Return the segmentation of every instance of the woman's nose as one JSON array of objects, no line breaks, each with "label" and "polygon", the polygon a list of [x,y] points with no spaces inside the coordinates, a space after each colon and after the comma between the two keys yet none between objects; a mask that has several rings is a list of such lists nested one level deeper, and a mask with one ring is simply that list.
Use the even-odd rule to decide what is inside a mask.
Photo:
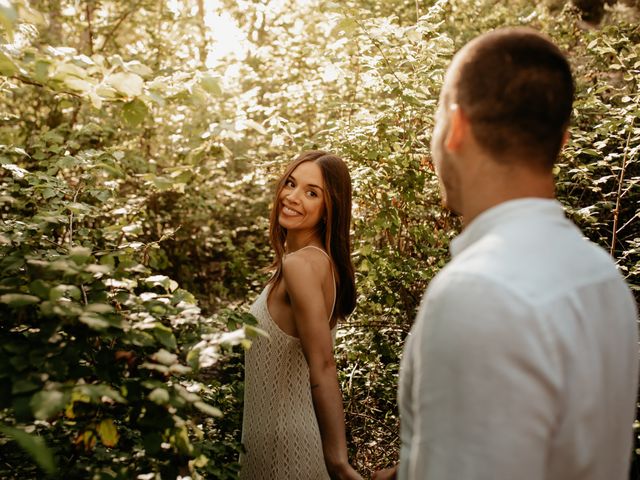
[{"label": "woman's nose", "polygon": [[299,203],[299,190],[298,188],[294,188],[288,193],[287,198],[287,199],[293,203]]}]

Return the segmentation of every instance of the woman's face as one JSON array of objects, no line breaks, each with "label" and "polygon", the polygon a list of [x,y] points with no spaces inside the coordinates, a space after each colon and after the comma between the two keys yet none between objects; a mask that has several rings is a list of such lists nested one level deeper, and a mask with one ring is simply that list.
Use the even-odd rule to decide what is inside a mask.
[{"label": "woman's face", "polygon": [[315,231],[325,212],[324,202],[325,189],[323,176],[320,167],[312,161],[307,161],[297,166],[286,180],[278,199],[278,220],[281,226],[289,231]]}]

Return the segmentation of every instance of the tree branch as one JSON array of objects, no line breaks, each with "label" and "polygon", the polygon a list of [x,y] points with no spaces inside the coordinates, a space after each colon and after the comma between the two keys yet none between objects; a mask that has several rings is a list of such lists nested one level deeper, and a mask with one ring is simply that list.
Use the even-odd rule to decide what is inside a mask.
[{"label": "tree branch", "polygon": [[[68,238],[69,247],[70,249],[73,245],[73,239],[72,241],[73,233],[73,225],[74,215],[72,210],[69,217],[69,231],[68,229],[69,240]],[[73,202],[75,203],[80,192],[83,186],[79,186],[75,193],[73,198]]]},{"label": "tree branch", "polygon": [[[21,75],[15,75],[9,78],[17,80],[25,84],[36,86],[42,88],[46,88],[50,89],[51,88],[44,84],[31,79],[25,76]],[[66,91],[53,91],[56,93],[61,93],[76,97],[81,99],[81,95],[72,92]]]},{"label": "tree branch", "polygon": [[121,25],[127,17],[135,11],[136,11],[138,6],[141,2],[140,0],[133,4],[131,9],[123,13],[120,17],[116,22],[113,28],[105,35],[105,39],[99,51],[99,52],[103,52],[107,45],[113,38],[115,34]]},{"label": "tree branch", "polygon": [[614,258],[615,246],[617,242],[619,216],[622,197],[622,192],[624,176],[626,171],[629,146],[631,136],[633,131],[634,118],[629,126],[629,131],[626,142],[618,184],[616,203],[614,211],[614,215],[612,237],[610,249],[610,255]]},{"label": "tree branch", "polygon": [[92,22],[92,13],[91,6],[90,2],[87,2],[86,7],[86,15],[88,27],[87,34],[88,44],[89,56],[93,55],[94,51],[93,39]]}]

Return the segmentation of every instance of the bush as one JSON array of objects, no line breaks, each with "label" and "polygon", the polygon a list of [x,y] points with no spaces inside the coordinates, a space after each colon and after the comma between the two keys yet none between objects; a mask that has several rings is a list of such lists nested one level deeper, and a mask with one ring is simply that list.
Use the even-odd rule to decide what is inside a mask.
[{"label": "bush", "polygon": [[448,244],[461,225],[442,209],[428,144],[443,74],[453,53],[478,33],[504,25],[528,25],[546,32],[569,53],[578,87],[570,142],[557,165],[558,197],[587,236],[611,252],[638,298],[640,233],[637,227],[639,131],[638,26],[619,9],[605,12],[600,29],[584,28],[579,11],[568,2],[352,1],[315,0],[293,9],[282,3],[222,2],[247,39],[247,58],[223,58],[215,68],[205,66],[207,43],[204,12],[196,1],[142,2],[32,2],[41,13],[22,1],[0,9],[5,42],[0,48],[1,89],[5,107],[0,128],[0,204],[0,321],[0,449],[7,465],[1,475],[34,478],[57,462],[58,474],[120,478],[153,473],[233,478],[237,471],[242,391],[241,354],[220,344],[244,342],[242,336],[222,334],[252,322],[242,311],[266,279],[262,269],[270,262],[267,234],[271,181],[289,159],[305,148],[324,148],[340,153],[349,164],[354,183],[354,257],[359,295],[357,311],[341,328],[336,346],[353,460],[363,473],[395,462],[398,453],[397,376],[402,347],[425,287],[448,259]]}]

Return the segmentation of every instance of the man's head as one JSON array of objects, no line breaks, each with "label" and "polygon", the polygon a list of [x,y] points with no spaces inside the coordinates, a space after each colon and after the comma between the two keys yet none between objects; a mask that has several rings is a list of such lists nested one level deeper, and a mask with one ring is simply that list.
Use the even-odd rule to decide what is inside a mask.
[{"label": "man's head", "polygon": [[[482,35],[470,42],[457,53],[448,70],[442,90],[436,124],[432,142],[432,152],[438,167],[446,203],[453,208],[457,201],[460,176],[467,173],[455,158],[465,152],[460,152],[457,134],[469,134],[476,152],[500,164],[513,164],[546,174],[550,172],[564,141],[572,107],[574,88],[569,64],[560,50],[544,36],[529,28],[510,28],[496,30]],[[463,126],[462,133],[456,130],[461,121]]]}]

